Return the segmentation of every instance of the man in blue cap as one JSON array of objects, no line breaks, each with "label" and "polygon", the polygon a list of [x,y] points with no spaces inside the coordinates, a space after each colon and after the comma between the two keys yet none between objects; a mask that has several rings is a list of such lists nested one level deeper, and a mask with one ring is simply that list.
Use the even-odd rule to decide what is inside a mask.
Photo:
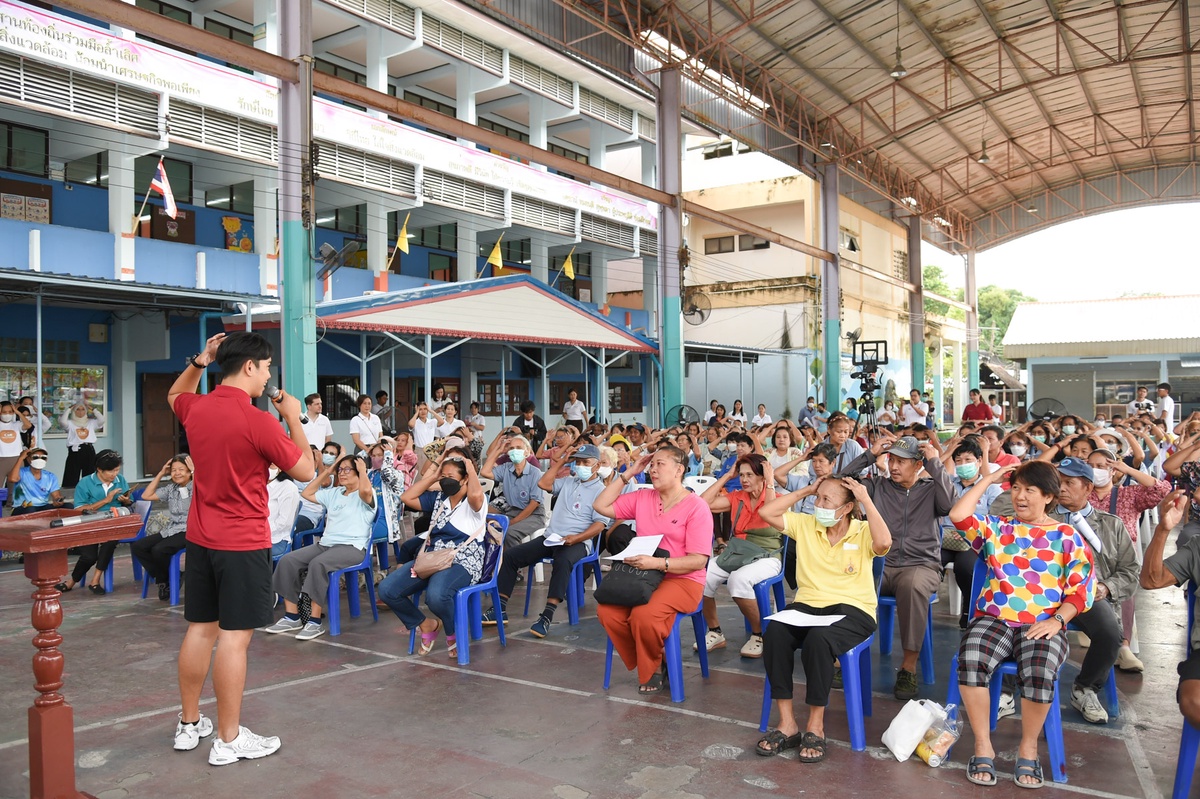
[{"label": "man in blue cap", "polygon": [[[595,538],[611,521],[594,510],[594,502],[605,487],[598,475],[600,452],[596,445],[586,444],[581,446],[564,448],[541,477],[537,487],[551,492],[556,499],[549,524],[541,534],[508,550],[504,556],[497,582],[501,602],[499,608],[494,607],[483,615],[483,624],[496,624],[498,616],[507,622],[506,609],[520,570],[550,558],[553,562],[549,583],[547,604],[529,631],[537,638],[546,638],[557,606],[566,598],[572,569],[577,562],[592,552]],[[572,462],[573,475],[556,479],[555,476],[568,460]]]}]

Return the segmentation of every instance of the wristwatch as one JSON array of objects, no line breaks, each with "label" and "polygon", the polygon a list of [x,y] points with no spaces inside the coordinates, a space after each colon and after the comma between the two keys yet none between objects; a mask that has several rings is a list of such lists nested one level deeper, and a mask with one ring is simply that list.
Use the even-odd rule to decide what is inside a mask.
[{"label": "wristwatch", "polygon": [[196,360],[202,353],[198,352],[184,360],[186,361],[186,363],[200,370],[205,370],[208,366],[198,364]]},{"label": "wristwatch", "polygon": [[1053,617],[1054,620],[1058,621],[1061,625],[1064,631],[1067,629],[1068,623],[1066,619],[1060,614],[1055,613]]}]

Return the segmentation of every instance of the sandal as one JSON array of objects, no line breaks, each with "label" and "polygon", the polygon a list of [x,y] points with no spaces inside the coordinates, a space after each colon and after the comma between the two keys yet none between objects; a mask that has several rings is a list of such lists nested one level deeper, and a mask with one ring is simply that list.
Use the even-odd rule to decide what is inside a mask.
[{"label": "sandal", "polygon": [[435,619],[436,625],[434,629],[428,633],[423,631],[420,632],[421,642],[418,653],[422,656],[428,655],[433,649],[435,645],[437,635],[441,627],[441,621]]},{"label": "sandal", "polygon": [[105,589],[102,585],[96,584],[94,585],[89,585],[88,590],[92,593],[96,595],[104,595],[107,593]]},{"label": "sandal", "polygon": [[799,732],[791,736],[787,736],[776,728],[760,738],[755,749],[756,754],[765,757],[774,756],[786,750],[796,748],[803,739],[803,733]]},{"label": "sandal", "polygon": [[819,763],[825,759],[827,747],[827,740],[823,737],[818,737],[815,733],[809,732],[805,732],[802,737],[799,746],[800,749],[806,749],[815,750],[819,753],[815,756],[811,755],[807,756],[802,754],[798,754],[797,758],[800,763]]},{"label": "sandal", "polygon": [[645,695],[656,694],[662,691],[664,682],[662,673],[658,672],[650,680],[644,683],[639,686],[639,694]]},{"label": "sandal", "polygon": [[[1041,766],[1039,760],[1022,758],[1018,757],[1017,759],[1013,777],[1014,782],[1019,788],[1032,789],[1037,789],[1043,787],[1044,781]],[[1025,783],[1020,781],[1020,777],[1033,777],[1038,781],[1031,783]]]},{"label": "sandal", "polygon": [[64,593],[72,591],[72,587],[69,587],[66,582],[60,582],[55,586],[55,590],[59,591],[60,593]]},{"label": "sandal", "polygon": [[447,653],[450,658],[453,659],[457,657],[458,648],[456,636],[446,636],[447,649]]},{"label": "sandal", "polygon": [[[975,785],[989,786],[993,786],[997,783],[993,757],[973,756],[968,760],[967,767],[967,780]],[[991,776],[991,780],[983,780],[978,777],[982,774],[986,774]]]}]

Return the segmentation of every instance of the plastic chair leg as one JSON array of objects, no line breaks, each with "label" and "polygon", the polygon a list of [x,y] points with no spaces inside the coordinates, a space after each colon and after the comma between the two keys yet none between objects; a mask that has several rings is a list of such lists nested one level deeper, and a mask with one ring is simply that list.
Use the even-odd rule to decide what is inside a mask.
[{"label": "plastic chair leg", "polygon": [[1188,799],[1191,790],[1198,753],[1200,753],[1200,731],[1185,719],[1182,731],[1178,758],[1172,794],[1172,799]]},{"label": "plastic chair leg", "polygon": [[870,648],[872,642],[868,640],[859,655],[860,684],[862,695],[861,703],[863,716],[873,716],[872,667]]},{"label": "plastic chair leg", "polygon": [[[467,597],[468,618],[470,622],[470,636],[471,640],[481,640],[483,636],[482,617],[482,592],[478,591],[472,591]],[[456,617],[456,627],[459,625]]]},{"label": "plastic chair leg", "polygon": [[[503,647],[506,647],[506,639],[505,624],[502,617],[497,619],[497,628],[499,641]],[[499,607],[500,603],[500,597],[498,587],[493,585],[490,591],[494,607]],[[480,624],[482,627],[481,616],[480,618]]]},{"label": "plastic chair leg", "polygon": [[957,655],[953,655],[950,665],[950,673],[948,678],[947,699],[946,701],[947,705],[954,705],[955,709],[951,714],[951,718],[957,718],[957,710],[961,705],[961,699],[960,688],[958,678],[958,660]]},{"label": "plastic chair leg", "polygon": [[853,751],[864,751],[866,746],[862,685],[862,677],[859,660],[861,655],[843,655],[840,659],[842,670],[844,695],[851,747]]},{"label": "plastic chair leg", "polygon": [[762,706],[760,718],[759,731],[765,733],[768,729],[771,711],[771,703],[770,684],[768,678],[764,678],[764,682]]},{"label": "plastic chair leg", "polygon": [[[361,615],[361,606],[358,585],[359,574],[363,573],[362,570],[346,571],[343,575],[346,581],[346,591],[350,616],[356,618]],[[337,599],[336,591],[332,599]],[[337,604],[336,601],[330,604]]]},{"label": "plastic chair leg", "polygon": [[1105,688],[1105,695],[1108,712],[1111,718],[1119,718],[1119,700],[1115,675],[1115,667],[1110,672]]},{"label": "plastic chair leg", "polygon": [[106,593],[112,593],[114,584],[114,566],[115,554],[114,558],[109,561],[104,573],[103,582]]},{"label": "plastic chair leg", "polygon": [[672,702],[681,703],[685,700],[685,693],[683,685],[682,664],[682,656],[680,640],[680,623],[683,617],[681,614],[677,614],[673,628],[664,643],[664,660],[667,670],[671,698]]},{"label": "plastic chair leg", "polygon": [[932,605],[930,605],[927,621],[927,625],[919,658],[921,682],[926,685],[934,685],[935,677],[933,657],[933,647],[932,630],[933,626]]},{"label": "plastic chair leg", "polygon": [[882,656],[890,655],[892,651],[895,619],[895,605],[888,603],[880,602],[877,606],[877,632],[879,637],[880,651]]},{"label": "plastic chair leg", "polygon": [[614,651],[613,645],[611,639],[607,639],[605,671],[603,683],[603,689],[608,690],[610,686]]},{"label": "plastic chair leg", "polygon": [[455,595],[455,633],[457,645],[457,661],[460,666],[470,665],[470,655],[469,651],[471,635],[469,634],[473,625],[473,619],[469,617],[470,598],[460,592]]},{"label": "plastic chair leg", "polygon": [[566,599],[568,611],[568,621],[571,626],[579,625],[579,611],[582,603],[583,589],[583,568],[577,563],[573,566],[568,586],[568,595]]},{"label": "plastic chair leg", "polygon": [[697,650],[701,667],[702,677],[709,678],[708,652],[704,644],[708,630],[707,625],[702,612],[702,605],[695,613],[691,614],[694,634],[698,645]]},{"label": "plastic chair leg", "polygon": [[1057,783],[1066,783],[1068,780],[1066,768],[1066,759],[1062,728],[1059,689],[1059,681],[1056,679],[1052,703],[1043,730],[1047,743],[1047,748],[1051,766],[1052,780]]},{"label": "plastic chair leg", "polygon": [[531,566],[527,569],[526,584],[526,594],[525,598],[523,616],[528,617],[529,613],[535,566]]},{"label": "plastic chair leg", "polygon": [[169,603],[172,607],[180,604],[180,594],[181,570],[180,563],[185,550],[181,550],[172,557],[169,567]]},{"label": "plastic chair leg", "polygon": [[331,577],[327,593],[327,604],[325,610],[327,624],[330,636],[337,636],[341,634],[340,624],[341,620],[340,615],[340,601],[337,574],[331,575]]}]

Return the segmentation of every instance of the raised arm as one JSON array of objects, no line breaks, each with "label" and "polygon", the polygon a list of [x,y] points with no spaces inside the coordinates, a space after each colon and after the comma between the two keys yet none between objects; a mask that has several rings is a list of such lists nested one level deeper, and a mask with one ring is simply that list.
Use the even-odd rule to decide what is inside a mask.
[{"label": "raised arm", "polygon": [[804,454],[775,468],[773,472],[775,483],[781,486],[786,486],[788,474],[802,462],[810,458],[812,450],[810,447],[807,455]]},{"label": "raised arm", "polygon": [[301,496],[304,500],[315,503],[319,503],[316,497],[317,492],[322,488],[322,484],[327,481],[336,466],[336,461],[335,464],[327,466],[322,464],[314,479],[307,485],[301,493]]},{"label": "raised arm", "polygon": [[10,488],[18,483],[20,478],[20,471],[29,452],[29,448],[23,448],[6,477]]},{"label": "raised arm", "polygon": [[1196,460],[1200,452],[1200,433],[1197,433],[1181,445],[1174,454],[1167,458],[1163,465],[1164,471],[1173,476],[1180,476],[1183,464]]},{"label": "raised arm", "polygon": [[[218,348],[225,338],[225,333],[218,333],[207,340],[203,351],[193,358],[176,379],[168,393],[168,403],[174,411],[175,398],[181,394],[190,393],[196,393],[205,368],[214,361]],[[66,425],[66,414],[64,414],[64,428]]]},{"label": "raised arm", "polygon": [[876,556],[882,556],[890,550],[892,540],[889,528],[874,504],[869,492],[864,484],[852,478],[842,478],[842,483],[849,488],[855,499],[863,506],[872,540],[872,553]]},{"label": "raised arm", "polygon": [[594,502],[593,507],[596,513],[616,521],[617,517],[614,511],[614,503],[621,494],[626,485],[635,477],[643,472],[649,466],[651,455],[644,455],[634,463],[629,466],[626,471],[617,476],[607,485]]},{"label": "raised arm", "polygon": [[1139,581],[1142,588],[1151,590],[1180,584],[1180,580],[1165,566],[1163,556],[1169,534],[1182,520],[1188,499],[1185,491],[1172,491],[1159,506],[1159,520],[1150,543],[1145,553]]},{"label": "raised arm", "polygon": [[1013,464],[981,476],[953,505],[948,514],[951,522],[956,524],[974,515],[977,507],[987,490],[989,486],[1001,484],[1006,476],[1016,470],[1017,465]]},{"label": "raised arm", "polygon": [[154,477],[148,486],[143,490],[142,497],[143,500],[154,501],[158,500],[157,490],[161,481],[169,472],[171,467],[172,461],[169,460],[159,471]]},{"label": "raised arm", "polygon": [[731,506],[726,486],[729,481],[734,476],[734,470],[730,469],[704,491],[701,497],[708,505],[712,513],[722,513],[730,510]]},{"label": "raised arm", "polygon": [[774,498],[764,503],[759,512],[759,517],[771,527],[782,531],[785,526],[785,514],[797,503],[810,496],[815,495],[821,482],[828,478],[818,478],[817,480],[805,487],[796,491],[784,494],[776,494]]}]

